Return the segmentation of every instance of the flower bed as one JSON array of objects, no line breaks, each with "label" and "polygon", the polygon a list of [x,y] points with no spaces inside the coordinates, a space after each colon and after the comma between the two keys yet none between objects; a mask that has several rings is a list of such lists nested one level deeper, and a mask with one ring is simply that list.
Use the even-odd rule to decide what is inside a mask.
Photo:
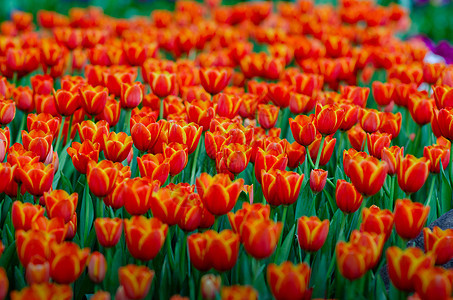
[{"label": "flower bed", "polygon": [[[35,28],[31,13],[17,12],[0,26],[0,125],[0,226],[1,230],[0,299],[72,299],[143,299],[241,299],[378,298],[447,299],[452,293],[453,271],[440,267],[453,258],[453,229],[423,228],[452,208],[453,163],[450,165],[453,134],[453,69],[448,64],[423,62],[429,50],[421,40],[402,41],[396,37],[408,29],[410,22],[407,11],[395,4],[383,8],[369,1],[343,0],[338,7],[314,5],[307,0],[294,3],[248,2],[225,7],[213,0],[202,3],[178,0],[174,11],[156,10],[148,17],[118,19],[107,16],[98,8],[71,9],[68,17],[51,11],[39,11]],[[424,235],[424,249],[416,248],[410,240]]]}]

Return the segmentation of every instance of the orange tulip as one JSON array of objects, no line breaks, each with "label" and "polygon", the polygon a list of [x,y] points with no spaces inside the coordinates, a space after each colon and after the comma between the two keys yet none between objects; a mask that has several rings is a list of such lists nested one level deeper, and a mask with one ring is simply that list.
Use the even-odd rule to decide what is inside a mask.
[{"label": "orange tulip", "polygon": [[33,163],[27,164],[17,169],[18,176],[24,187],[26,191],[35,196],[41,196],[45,192],[50,190],[51,188],[54,176],[54,169],[53,164],[44,165],[42,162],[37,162]]},{"label": "orange tulip", "polygon": [[259,104],[258,107],[258,121],[261,127],[265,129],[269,129],[274,127],[277,121],[279,113],[279,107],[273,105],[263,104]]},{"label": "orange tulip", "polygon": [[400,154],[397,158],[397,172],[398,184],[403,191],[407,194],[413,193],[419,190],[424,184],[429,174],[430,161],[424,157],[420,158],[417,158],[409,154],[404,157]]},{"label": "orange tulip", "polygon": [[153,181],[157,179],[162,187],[167,180],[170,170],[170,166],[168,160],[163,158],[165,157],[161,154],[157,154],[155,155],[151,154],[147,154],[141,157],[137,157],[137,162],[141,177],[146,177]]},{"label": "orange tulip", "polygon": [[52,147],[53,136],[51,132],[46,132],[39,130],[33,130],[29,133],[23,129],[22,134],[22,139],[24,147],[26,150],[34,152],[38,155],[40,161],[44,162],[50,156],[53,154]]},{"label": "orange tulip", "polygon": [[168,226],[155,218],[148,219],[143,216],[134,216],[129,219],[124,219],[124,228],[126,243],[128,249],[130,253],[134,258],[146,261],[153,259],[159,252],[165,240],[168,230]]},{"label": "orange tulip", "polygon": [[145,266],[127,265],[126,266],[120,267],[118,271],[118,275],[120,284],[124,289],[125,294],[128,299],[142,299],[147,296],[155,273],[154,271]]},{"label": "orange tulip", "polygon": [[106,264],[106,260],[103,254],[97,251],[94,251],[89,257],[87,262],[88,274],[89,277],[91,281],[97,284],[101,283],[104,280],[106,272],[107,267]]},{"label": "orange tulip", "polygon": [[134,178],[132,179],[127,179],[121,182],[115,189],[115,193],[114,198],[118,199],[116,202],[124,203],[124,206],[127,212],[132,215],[144,215],[150,209],[151,203],[150,204],[152,193],[155,192],[159,188],[160,182],[152,182],[146,178]]},{"label": "orange tulip", "polygon": [[213,95],[220,93],[228,84],[231,78],[232,74],[230,70],[226,69],[207,68],[203,68],[199,70],[200,82],[204,89],[209,93]]},{"label": "orange tulip", "polygon": [[447,263],[453,256],[453,249],[452,245],[453,241],[453,229],[449,229],[443,230],[437,226],[434,226],[432,230],[428,228],[423,229],[424,240],[424,244],[425,252],[434,256],[435,256],[435,264],[440,265]]},{"label": "orange tulip", "polygon": [[350,242],[348,243],[341,241],[336,244],[336,255],[337,265],[340,272],[345,278],[352,281],[357,279],[361,277],[368,271],[367,264],[367,256],[369,255],[366,248],[359,244]]},{"label": "orange tulip", "polygon": [[116,169],[114,163],[108,160],[104,160],[98,163],[91,161],[88,164],[87,179],[88,185],[91,191],[95,196],[100,197],[104,197],[110,194],[115,186],[115,184],[118,174],[118,169]]},{"label": "orange tulip", "polygon": [[283,224],[279,222],[274,222],[268,219],[252,218],[244,221],[242,228],[241,239],[247,253],[257,259],[263,259],[271,256],[274,252],[281,234],[283,228]]},{"label": "orange tulip", "polygon": [[381,159],[387,163],[388,167],[388,174],[392,176],[392,175],[396,174],[397,168],[397,160],[399,156],[404,156],[404,148],[400,148],[399,146],[393,146],[391,147],[384,147],[381,152]]},{"label": "orange tulip", "polygon": [[263,194],[266,200],[269,204],[274,206],[283,205],[290,205],[294,203],[298,198],[300,189],[303,181],[304,175],[299,175],[298,173],[286,171],[275,170],[271,170],[268,172],[262,172],[262,184]]},{"label": "orange tulip", "polygon": [[336,199],[336,203],[339,209],[344,213],[353,213],[359,209],[361,205],[363,200],[363,196],[357,191],[354,185],[344,180],[337,180],[336,187],[335,197]]},{"label": "orange tulip", "polygon": [[424,147],[423,156],[430,162],[429,167],[430,165],[430,172],[435,173],[440,173],[440,167],[441,163],[444,170],[446,169],[449,164],[450,160],[450,149],[444,146],[440,145],[433,145],[431,146],[426,146]]},{"label": "orange tulip", "polygon": [[156,96],[160,98],[166,97],[174,93],[176,89],[176,76],[174,73],[162,72],[151,72],[149,75],[149,82],[151,89]]},{"label": "orange tulip", "polygon": [[324,189],[327,179],[328,172],[324,170],[320,169],[313,169],[310,174],[309,184],[311,189],[314,193],[318,193],[322,191]]},{"label": "orange tulip", "polygon": [[249,300],[257,300],[258,298],[258,294],[256,290],[252,287],[250,286],[244,286],[234,285],[232,286],[226,286],[222,287],[220,294],[222,300],[234,300],[238,299]]},{"label": "orange tulip", "polygon": [[319,102],[316,107],[314,123],[318,132],[325,136],[330,135],[336,132],[342,123],[344,116],[344,110],[338,106],[332,105],[326,105],[322,106]]},{"label": "orange tulip", "polygon": [[76,170],[82,174],[86,174],[87,172],[89,160],[90,161],[98,162],[100,145],[99,143],[93,143],[87,139],[81,144],[77,142],[73,142],[71,146],[67,148],[67,153],[71,158],[74,166]]},{"label": "orange tulip", "polygon": [[107,88],[100,86],[94,87],[88,86],[79,90],[80,96],[80,100],[81,104],[85,111],[87,113],[91,115],[97,115],[103,112],[105,106],[107,102],[108,92]]},{"label": "orange tulip", "polygon": [[213,300],[216,298],[216,294],[220,292],[221,282],[221,278],[220,276],[216,276],[213,274],[207,274],[202,276],[201,281],[200,288],[203,299],[209,300]]},{"label": "orange tulip", "polygon": [[200,196],[201,200],[206,208],[211,214],[219,216],[227,213],[232,210],[232,209],[236,203],[244,183],[244,179],[239,179],[233,182],[227,174],[218,174],[212,177],[206,173],[202,173],[196,180],[197,191]]},{"label": "orange tulip", "polygon": [[108,136],[104,136],[103,140],[100,147],[104,150],[105,157],[109,160],[116,162],[121,162],[125,160],[129,154],[132,148],[133,142],[132,137],[123,132],[119,132],[117,135],[115,132],[110,132]]},{"label": "orange tulip", "polygon": [[294,120],[291,118],[289,119],[289,123],[294,139],[300,144],[304,146],[310,145],[315,140],[316,136],[316,128],[314,124],[314,115],[307,116],[303,115],[298,115]]},{"label": "orange tulip", "polygon": [[428,206],[423,206],[423,204],[414,202],[408,199],[400,199],[396,201],[394,213],[394,218],[395,228],[398,235],[407,240],[412,239],[418,236],[422,229],[427,219],[429,213],[430,207]]},{"label": "orange tulip", "polygon": [[106,248],[110,248],[115,246],[118,243],[121,236],[123,225],[122,219],[118,218],[111,219],[109,218],[96,218],[94,224],[96,234],[99,244]]},{"label": "orange tulip", "polygon": [[391,211],[386,209],[382,210],[378,207],[373,205],[369,208],[364,208],[362,211],[362,222],[360,228],[360,230],[365,232],[376,233],[377,235],[384,234],[387,240],[391,233],[393,227],[394,221],[394,217]]},{"label": "orange tulip", "polygon": [[43,262],[31,262],[27,265],[25,275],[26,280],[29,285],[35,285],[45,283],[49,281],[50,277],[50,269],[48,260]]},{"label": "orange tulip", "polygon": [[34,299],[37,295],[41,295],[42,299],[54,299],[69,300],[73,298],[73,294],[70,285],[60,285],[53,283],[45,283],[41,284],[34,284],[28,287],[23,288],[21,291],[11,291],[11,299],[15,300],[19,300]]},{"label": "orange tulip", "polygon": [[32,230],[26,231],[22,230],[18,230],[16,233],[16,246],[18,257],[20,261],[25,268],[27,267],[29,263],[36,262],[42,263],[48,260],[50,256],[50,251],[49,244],[56,240],[53,235],[43,231],[39,230]]},{"label": "orange tulip", "polygon": [[396,288],[403,291],[414,291],[414,278],[417,273],[424,269],[428,269],[434,265],[434,257],[427,255],[425,255],[421,249],[414,247],[410,247],[404,250],[402,250],[397,247],[392,246],[386,250],[386,256],[388,264],[388,273],[391,281]]},{"label": "orange tulip", "polygon": [[364,195],[369,196],[376,194],[382,187],[385,181],[387,174],[388,167],[386,163],[379,160],[375,158],[370,156],[365,158],[359,156],[355,156],[349,163],[348,170],[349,176],[353,184],[360,193]]},{"label": "orange tulip", "polygon": [[51,218],[61,217],[66,223],[70,221],[76,210],[77,206],[78,198],[78,194],[74,193],[70,195],[64,190],[52,190],[54,191],[44,193],[44,199],[46,206],[47,215]]},{"label": "orange tulip", "polygon": [[56,282],[62,284],[69,284],[75,281],[81,275],[84,270],[90,251],[88,248],[80,249],[77,244],[70,242],[64,242],[60,244],[55,242],[50,244],[50,255],[49,259],[50,267],[50,277]]},{"label": "orange tulip", "polygon": [[[325,139],[321,153],[319,162],[319,166],[325,166],[329,161],[333,153],[336,142],[336,138],[332,138],[331,136],[327,136]],[[321,142],[321,138],[322,138],[321,134],[317,134],[316,138],[307,148],[312,161],[316,162]]]},{"label": "orange tulip", "polygon": [[307,299],[311,297],[311,290],[309,286],[311,271],[310,267],[305,263],[295,265],[287,261],[278,266],[274,264],[270,264],[267,268],[267,278],[272,294],[277,300],[290,299]]},{"label": "orange tulip", "polygon": [[318,251],[323,245],[327,237],[329,230],[329,220],[325,220],[321,222],[318,217],[314,216],[310,217],[302,216],[304,217],[299,218],[297,224],[297,236],[300,247],[305,251],[314,252]]},{"label": "orange tulip", "polygon": [[446,299],[450,298],[453,290],[453,271],[448,269],[444,269],[439,267],[431,267],[433,268],[423,269],[418,271],[414,276],[413,280],[415,289],[417,293],[421,299],[431,300],[438,299]]}]

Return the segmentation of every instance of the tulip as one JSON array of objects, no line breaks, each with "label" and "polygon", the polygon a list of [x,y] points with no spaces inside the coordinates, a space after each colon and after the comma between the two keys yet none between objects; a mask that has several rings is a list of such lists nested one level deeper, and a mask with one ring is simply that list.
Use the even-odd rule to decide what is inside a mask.
[{"label": "tulip", "polygon": [[386,254],[388,265],[388,272],[390,280],[395,287],[400,290],[410,292],[415,290],[414,281],[415,275],[422,271],[424,269],[428,269],[434,265],[434,257],[427,255],[425,255],[421,249],[414,247],[410,247],[404,250],[399,249],[398,247],[392,246],[387,249]]},{"label": "tulip", "polygon": [[[215,111],[212,105],[211,101],[194,100],[190,103],[186,101],[185,104],[186,108],[186,112],[188,116],[188,120],[197,124],[202,127],[204,131],[208,130],[212,119],[215,117]],[[246,102],[243,100],[242,105]],[[241,113],[241,108],[238,112]],[[253,116],[254,118],[254,113]]]},{"label": "tulip", "polygon": [[386,133],[390,135],[392,139],[394,139],[399,135],[401,128],[402,116],[400,112],[396,114],[385,112],[381,114],[381,126],[379,130],[382,133]]},{"label": "tulip", "polygon": [[15,183],[13,179],[13,175],[16,169],[16,166],[12,166],[7,162],[5,163],[1,163],[0,166],[0,191],[1,193],[6,192],[9,196],[9,192],[11,188],[15,188],[15,192],[17,193],[17,183]]},{"label": "tulip", "polygon": [[136,148],[140,151],[147,151],[151,150],[159,138],[162,128],[162,123],[156,122],[151,116],[142,117],[139,115],[134,115],[131,120],[131,134],[133,142]]},{"label": "tulip", "polygon": [[361,205],[363,200],[363,196],[358,192],[354,185],[344,180],[337,180],[336,187],[335,197],[336,199],[336,203],[339,209],[344,213],[348,214],[353,213],[359,209]]},{"label": "tulip", "polygon": [[372,91],[373,97],[378,105],[381,106],[387,106],[393,100],[395,88],[395,85],[391,83],[383,83],[379,81],[374,81],[372,84]]},{"label": "tulip", "polygon": [[5,125],[9,124],[14,118],[15,117],[16,109],[15,103],[11,100],[6,100],[2,99],[4,100],[0,100],[0,124]]},{"label": "tulip", "polygon": [[220,157],[226,167],[228,171],[234,174],[238,174],[245,170],[250,160],[251,156],[251,152],[252,148],[246,145],[241,144],[237,143],[231,143],[231,144],[223,146],[220,152]]},{"label": "tulip", "polygon": [[260,203],[251,204],[244,202],[241,209],[240,209],[234,213],[230,212],[228,213],[228,217],[232,230],[240,235],[242,240],[242,230],[244,225],[247,220],[252,219],[269,219],[270,213],[270,208],[268,205],[264,205]]},{"label": "tulip", "polygon": [[390,135],[386,133],[374,133],[370,134],[367,134],[367,143],[369,154],[379,159],[381,159],[381,154],[383,149],[389,147],[391,142],[391,135]]},{"label": "tulip", "polygon": [[256,290],[252,287],[250,286],[243,286],[235,285],[231,286],[223,286],[220,293],[221,299],[226,300],[244,299],[245,300],[257,300],[258,298],[258,294]]},{"label": "tulip", "polygon": [[206,252],[206,256],[205,258],[216,271],[223,272],[232,269],[236,263],[238,257],[239,251],[239,236],[231,230],[224,230],[219,233],[212,230],[205,232],[207,237]]},{"label": "tulip", "polygon": [[385,241],[385,236],[382,234],[371,233],[367,232],[362,232],[355,229],[351,234],[350,239],[350,243],[353,244],[358,245],[365,248],[366,254],[366,261],[365,261],[367,269],[371,269],[376,266],[380,259]]},{"label": "tulip", "polygon": [[[51,114],[43,113],[39,114],[28,114],[27,119],[27,128],[29,132],[33,131],[34,130],[46,132],[50,132],[54,138],[55,138],[58,133],[58,131],[60,124],[60,119],[52,116]],[[9,135],[9,130],[8,133]]]},{"label": "tulip", "polygon": [[409,96],[408,109],[410,113],[412,118],[417,124],[421,126],[425,124],[430,123],[433,115],[434,101],[432,98],[429,98],[426,92],[415,92]]},{"label": "tulip", "polygon": [[228,213],[233,208],[236,203],[244,183],[244,179],[239,179],[233,182],[226,174],[218,174],[213,177],[206,173],[202,173],[196,180],[197,191],[200,196],[201,200],[210,213],[219,216]]},{"label": "tulip", "polygon": [[[0,299],[5,299],[7,295],[9,286],[9,283],[7,275],[5,269],[2,267],[0,267]],[[12,298],[14,298],[13,296]]]},{"label": "tulip", "polygon": [[137,157],[137,162],[141,177],[146,177],[153,181],[157,179],[162,187],[164,185],[168,177],[170,169],[170,164],[169,166],[168,160],[166,160],[162,154],[157,154],[155,155],[151,154],[147,154],[141,157]]},{"label": "tulip", "polygon": [[77,142],[73,142],[71,146],[67,148],[67,153],[71,158],[75,169],[82,174],[86,174],[87,172],[89,160],[90,161],[98,162],[100,145],[99,143],[93,143],[89,140],[86,140],[81,144]]},{"label": "tulip", "polygon": [[311,252],[315,252],[319,250],[324,244],[328,234],[329,230],[329,220],[325,220],[321,222],[318,217],[314,216],[311,217],[303,216],[298,219],[297,226],[297,237],[300,247],[305,251]]},{"label": "tulip", "polygon": [[261,127],[265,129],[269,129],[274,127],[277,121],[279,113],[279,107],[277,106],[265,104],[259,104],[258,107],[258,121]]},{"label": "tulip", "polygon": [[382,113],[378,112],[377,110],[371,109],[360,109],[359,111],[359,115],[358,117],[360,125],[364,131],[368,133],[372,133],[380,129],[381,125]]},{"label": "tulip", "polygon": [[420,203],[413,202],[409,199],[397,200],[395,205],[394,216],[395,228],[398,235],[407,240],[417,237],[426,221],[430,210],[429,206],[424,206]]},{"label": "tulip", "polygon": [[361,125],[356,125],[350,129],[347,133],[348,139],[353,149],[357,150],[355,151],[360,151],[364,150],[365,142],[365,140],[367,136],[366,132],[359,126]]},{"label": "tulip", "polygon": [[453,105],[452,88],[448,86],[436,86],[433,88],[433,92],[436,105],[437,108],[440,109],[451,107],[453,107]]},{"label": "tulip", "polygon": [[344,114],[344,110],[338,106],[332,105],[326,105],[322,106],[319,102],[316,107],[316,110],[314,122],[317,132],[318,132],[325,136],[330,135],[335,133],[343,122]]},{"label": "tulip", "polygon": [[433,84],[437,82],[445,68],[445,65],[442,63],[424,63],[423,68],[423,78],[425,82],[429,84]]},{"label": "tulip", "polygon": [[317,131],[314,123],[314,115],[307,116],[303,115],[298,115],[295,119],[289,118],[289,124],[295,141],[304,146],[310,145],[315,140]]},{"label": "tulip", "polygon": [[168,226],[155,218],[148,219],[143,216],[134,216],[129,219],[124,219],[124,228],[126,243],[128,249],[130,253],[134,258],[146,261],[153,259],[159,252],[165,240],[168,230]]},{"label": "tulip", "polygon": [[404,156],[404,148],[400,148],[399,146],[394,146],[390,147],[384,147],[381,152],[381,159],[387,163],[388,167],[388,175],[394,176],[392,175],[396,174],[397,168],[397,160],[399,156]]},{"label": "tulip", "polygon": [[180,123],[171,123],[168,132],[168,142],[170,143],[174,142],[177,143],[182,144],[188,147],[188,154],[192,154],[196,149],[200,140],[202,132],[202,128],[197,125],[193,123],[186,124],[184,121]]},{"label": "tulip", "polygon": [[73,298],[72,288],[68,285],[60,285],[53,283],[46,283],[40,284],[34,284],[28,287],[23,288],[21,291],[11,291],[11,299],[16,300],[20,300],[33,299],[39,295],[44,299],[50,299],[55,298],[63,300],[69,300]]},{"label": "tulip", "polygon": [[152,91],[157,97],[162,98],[166,97],[174,93],[176,89],[176,75],[172,73],[164,72],[151,72],[149,75],[149,83]]},{"label": "tulip", "polygon": [[48,157],[52,155],[52,145],[53,137],[51,132],[46,132],[39,130],[33,130],[29,133],[24,130],[22,132],[22,139],[24,147],[26,150],[34,152],[38,155],[40,161],[45,161]]},{"label": "tulip", "polygon": [[[319,165],[320,166],[325,166],[329,161],[333,153],[336,142],[336,138],[332,138],[331,136],[327,136],[324,141],[322,149],[320,154]],[[321,134],[317,134],[316,138],[307,148],[309,152],[309,154],[313,162],[316,162],[317,160],[319,149],[321,146],[321,141],[322,137]]]},{"label": "tulip", "polygon": [[188,162],[188,150],[187,146],[177,143],[173,143],[168,144],[164,144],[164,152],[163,152],[165,160],[167,160],[170,166],[170,170],[169,172],[172,177],[180,173],[186,166]]},{"label": "tulip", "polygon": [[35,196],[41,196],[45,192],[51,190],[52,183],[54,176],[54,169],[53,164],[44,165],[42,162],[37,162],[35,163],[31,163],[23,166],[17,170],[18,176],[24,187],[29,193]]},{"label": "tulip", "polygon": [[453,290],[453,271],[448,269],[444,269],[439,267],[431,267],[433,268],[423,269],[418,271],[414,276],[413,281],[415,289],[418,295],[423,299],[429,300],[440,299],[446,299],[450,298]]},{"label": "tulip", "polygon": [[143,96],[143,90],[144,88],[140,82],[137,82],[133,83],[123,83],[121,87],[121,95],[120,99],[121,107],[128,109],[131,109],[136,107],[142,102]]},{"label": "tulip", "polygon": [[33,91],[33,93],[41,95],[48,95],[52,93],[54,82],[52,77],[48,75],[42,75],[38,74],[33,76],[30,79]]},{"label": "tulip", "polygon": [[98,121],[104,120],[105,121],[112,127],[116,125],[118,123],[120,116],[121,109],[120,104],[119,102],[115,100],[116,99],[111,96],[108,97],[108,98],[105,106],[103,112],[98,115],[95,116],[95,120]]},{"label": "tulip", "polygon": [[147,267],[146,266],[126,265],[118,269],[118,276],[120,284],[124,289],[125,294],[128,299],[142,299],[146,297],[149,291],[155,272]]},{"label": "tulip", "polygon": [[305,161],[306,152],[305,147],[296,142],[291,143],[293,144],[287,144],[286,149],[286,153],[288,161],[288,163],[287,164],[289,168],[294,169],[296,168]]},{"label": "tulip", "polygon": [[367,266],[367,256],[369,255],[366,248],[356,243],[347,242],[339,241],[336,246],[336,255],[337,265],[340,272],[342,276],[349,280],[355,280],[361,277],[368,271]]},{"label": "tulip", "polygon": [[269,204],[274,206],[283,205],[290,205],[294,203],[298,198],[300,189],[303,181],[304,175],[299,175],[298,173],[294,172],[275,170],[271,170],[268,172],[262,172],[262,186],[263,194],[266,200]]},{"label": "tulip", "polygon": [[116,162],[120,162],[124,161],[127,157],[132,148],[133,140],[132,142],[132,137],[123,132],[117,134],[114,132],[110,132],[108,136],[104,136],[103,140],[100,147],[104,150],[105,157],[109,160]]},{"label": "tulip", "polygon": [[94,226],[97,238],[100,245],[106,248],[110,248],[115,246],[118,243],[122,233],[123,225],[122,219],[118,218],[111,219],[109,218],[95,218]]},{"label": "tulip", "polygon": [[309,113],[314,108],[316,103],[316,98],[312,97],[306,95],[293,92],[291,92],[290,95],[289,110],[294,114],[300,114]]},{"label": "tulip", "polygon": [[232,74],[229,70],[225,68],[221,69],[211,68],[203,68],[199,70],[199,74],[200,82],[203,87],[205,91],[213,95],[220,93],[228,84],[231,78]]},{"label": "tulip", "polygon": [[82,143],[86,140],[90,140],[93,144],[98,143],[102,146],[104,140],[104,136],[109,136],[109,124],[105,121],[99,121],[95,123],[90,120],[82,122],[78,124],[78,130],[80,138]]},{"label": "tulip", "polygon": [[313,169],[310,174],[310,178],[309,183],[311,189],[314,193],[318,193],[322,191],[324,189],[327,179],[328,172],[324,170],[320,169]]},{"label": "tulip", "polygon": [[16,246],[18,257],[20,261],[25,268],[32,262],[44,262],[49,259],[50,253],[49,245],[55,240],[54,236],[46,232],[38,230],[32,230],[26,231],[22,230],[18,230],[16,233]]},{"label": "tulip", "polygon": [[135,178],[131,179],[127,179],[120,183],[115,189],[115,198],[119,199],[115,201],[119,202],[124,203],[125,208],[128,213],[132,215],[141,215],[146,214],[150,207],[151,196],[153,192],[157,191],[159,187],[160,183],[158,182],[152,182],[148,179],[144,178]]},{"label": "tulip", "polygon": [[200,288],[203,299],[209,300],[213,300],[216,298],[216,294],[219,293],[221,285],[221,278],[220,276],[216,276],[213,274],[207,274],[202,276],[201,281],[201,286]]},{"label": "tulip", "polygon": [[444,170],[446,169],[450,161],[450,149],[440,145],[433,145],[431,146],[425,146],[424,148],[423,155],[429,162],[429,169],[431,173],[440,173],[440,167],[441,163]]},{"label": "tulip", "polygon": [[111,297],[109,292],[105,292],[105,291],[100,290],[96,292],[95,292],[91,298],[89,299],[96,300],[111,300]]},{"label": "tulip", "polygon": [[387,174],[388,167],[386,163],[379,160],[373,157],[368,157],[364,158],[357,156],[349,162],[348,170],[349,176],[353,184],[360,193],[366,196],[371,196],[377,193],[382,187],[385,181]]},{"label": "tulip", "polygon": [[343,120],[339,128],[339,129],[343,131],[347,131],[357,124],[358,120],[358,116],[359,108],[355,105],[354,105],[347,103],[340,103],[340,108],[344,110],[344,115]]},{"label": "tulip", "polygon": [[80,94],[78,93],[68,91],[61,89],[57,91],[53,90],[54,100],[55,106],[58,113],[64,116],[69,116],[73,115],[75,111],[79,109],[81,106]]},{"label": "tulip", "polygon": [[70,195],[64,190],[53,190],[53,191],[44,193],[44,199],[46,206],[47,215],[51,218],[60,217],[65,221],[65,223],[69,222],[76,210],[77,206],[78,198],[78,194],[74,193]]},{"label": "tulip", "polygon": [[257,259],[263,259],[273,255],[280,237],[281,232],[283,228],[283,224],[279,222],[274,222],[268,219],[255,218],[244,221],[242,228],[241,238],[245,249],[250,255]]},{"label": "tulip", "polygon": [[106,262],[106,260],[103,254],[97,251],[95,251],[89,256],[87,264],[88,270],[88,275],[91,281],[97,284],[101,283],[104,280],[106,272],[107,267]]},{"label": "tulip", "polygon": [[32,262],[28,263],[27,267],[26,268],[25,277],[28,284],[34,286],[32,285],[42,284],[48,282],[50,278],[50,269],[48,260],[43,262],[35,262],[37,263]]},{"label": "tulip", "polygon": [[114,187],[118,175],[118,171],[115,167],[114,163],[108,160],[104,160],[98,163],[91,161],[88,164],[87,179],[88,185],[92,193],[97,197],[104,197],[111,193]]},{"label": "tulip", "polygon": [[88,248],[80,249],[77,244],[70,242],[66,242],[59,244],[55,242],[50,244],[50,255],[49,259],[50,267],[50,277],[56,282],[62,284],[69,284],[75,281],[81,274],[84,270],[90,251]]},{"label": "tulip", "polygon": [[407,194],[416,193],[424,184],[429,174],[430,161],[424,157],[420,158],[417,158],[409,154],[404,157],[401,155],[397,157],[397,174],[398,184],[403,191]]},{"label": "tulip", "polygon": [[216,113],[220,116],[227,118],[232,119],[237,116],[239,109],[240,108],[242,103],[242,99],[237,96],[233,94],[229,94],[222,93],[215,95],[213,98],[213,102],[217,104],[214,105]]},{"label": "tulip", "polygon": [[31,88],[27,86],[25,87],[20,86],[12,90],[12,92],[14,101],[17,108],[27,113],[29,113],[34,110],[34,104],[32,92]]},{"label": "tulip", "polygon": [[435,263],[438,265],[442,265],[450,261],[453,257],[453,250],[452,246],[453,240],[453,230],[449,229],[443,230],[437,226],[434,226],[433,230],[427,228],[423,228],[424,242],[424,248],[426,253],[431,254],[435,257]]},{"label": "tulip", "polygon": [[283,299],[306,299],[311,297],[311,289],[309,289],[309,285],[311,270],[309,266],[305,263],[295,265],[287,261],[278,266],[274,264],[270,264],[267,268],[267,280],[273,296],[278,300]]},{"label": "tulip", "polygon": [[378,207],[373,205],[369,208],[364,208],[362,211],[362,222],[360,228],[361,231],[372,233],[376,233],[378,235],[382,234],[388,239],[391,233],[393,227],[394,219],[392,212],[386,209],[382,210]]},{"label": "tulip", "polygon": [[266,150],[258,149],[255,158],[255,176],[258,182],[261,184],[261,172],[264,171],[266,172],[272,169],[285,170],[287,163],[288,159],[285,154],[282,148],[280,147],[280,151],[276,152],[275,150],[271,149]]},{"label": "tulip", "polygon": [[103,112],[103,110],[107,102],[108,92],[107,88],[100,86],[94,87],[88,86],[79,90],[81,104],[85,111],[87,113],[91,115],[97,115]]},{"label": "tulip", "polygon": [[187,237],[187,242],[189,254],[191,264],[197,269],[201,271],[205,271],[209,270],[212,266],[210,262],[208,261],[207,256],[207,245],[208,241],[206,233],[196,233],[191,235]]}]

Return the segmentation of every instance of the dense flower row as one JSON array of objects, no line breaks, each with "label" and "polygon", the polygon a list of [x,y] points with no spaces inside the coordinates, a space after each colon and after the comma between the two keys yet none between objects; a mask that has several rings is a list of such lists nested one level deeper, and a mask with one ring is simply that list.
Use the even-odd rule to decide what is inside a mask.
[{"label": "dense flower row", "polygon": [[[429,50],[419,41],[403,41],[395,37],[411,24],[406,11],[396,4],[384,8],[369,1],[343,0],[338,7],[316,6],[308,0],[291,3],[252,2],[223,7],[215,0],[203,2],[177,1],[174,12],[154,10],[150,17],[138,17],[126,20],[106,16],[99,8],[71,9],[69,16],[47,11],[38,12],[36,31],[32,14],[17,12],[0,26],[0,161],[1,225],[0,299],[69,299],[91,295],[93,299],[189,298],[221,299],[288,299],[408,296],[417,299],[447,299],[453,292],[453,272],[439,266],[453,259],[453,229],[423,227],[452,208],[453,170],[451,144],[453,137],[453,67],[440,63],[432,64],[422,61]],[[423,233],[424,249],[413,247],[410,241]],[[380,275],[387,271],[391,284],[387,289]]]}]

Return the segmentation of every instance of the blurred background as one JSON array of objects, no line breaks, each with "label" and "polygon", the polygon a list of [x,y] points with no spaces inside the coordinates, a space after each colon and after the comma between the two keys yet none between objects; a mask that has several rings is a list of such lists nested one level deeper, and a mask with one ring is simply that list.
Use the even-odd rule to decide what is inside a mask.
[{"label": "blurred background", "polygon": [[[149,15],[153,9],[164,9],[173,10],[175,1],[171,0],[0,0],[0,22],[9,18],[11,12],[15,9],[35,13],[40,9],[51,10],[66,14],[71,7],[85,7],[90,5],[102,7],[105,13],[115,17],[126,18],[136,15]],[[442,40],[453,41],[453,8],[453,3],[449,0],[399,0],[398,3],[408,8],[411,12],[412,26],[410,31],[410,35],[421,34],[425,35],[436,43]],[[331,3],[337,0],[315,0],[316,3]],[[377,1],[382,5],[388,5],[393,0],[381,0]],[[239,2],[238,0],[228,0],[221,2],[227,5]]]}]

